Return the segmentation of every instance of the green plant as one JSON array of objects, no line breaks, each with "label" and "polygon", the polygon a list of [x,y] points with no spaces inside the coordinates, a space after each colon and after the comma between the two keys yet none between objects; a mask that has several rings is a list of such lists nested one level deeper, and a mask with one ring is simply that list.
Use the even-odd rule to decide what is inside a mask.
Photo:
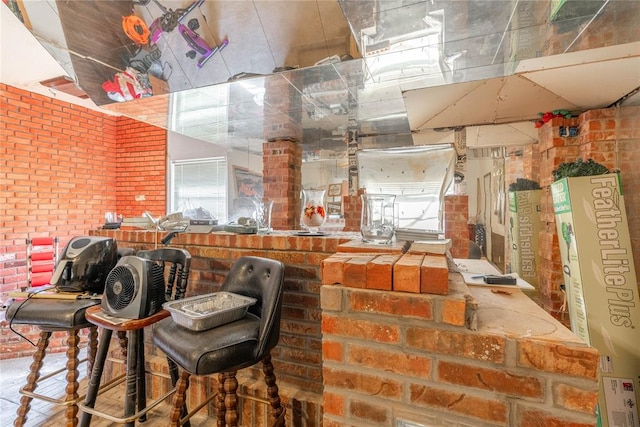
[{"label": "green plant", "polygon": [[541,188],[539,184],[535,181],[529,179],[523,178],[517,178],[517,180],[509,185],[508,191],[519,191],[536,190]]},{"label": "green plant", "polygon": [[609,172],[608,168],[601,164],[596,162],[591,159],[584,161],[578,157],[577,161],[561,163],[557,168],[552,171],[554,181],[557,181],[563,178],[568,177],[588,176],[605,174]]}]

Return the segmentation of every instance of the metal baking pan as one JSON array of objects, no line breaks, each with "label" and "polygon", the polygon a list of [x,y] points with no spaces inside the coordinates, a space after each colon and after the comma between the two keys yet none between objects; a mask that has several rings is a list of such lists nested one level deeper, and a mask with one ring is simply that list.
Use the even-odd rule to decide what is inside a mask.
[{"label": "metal baking pan", "polygon": [[197,331],[201,331],[209,329],[241,319],[246,315],[248,308],[256,302],[255,298],[248,297],[228,292],[218,292],[207,294],[164,303],[163,308],[170,312],[173,320],[180,325],[191,330]]}]

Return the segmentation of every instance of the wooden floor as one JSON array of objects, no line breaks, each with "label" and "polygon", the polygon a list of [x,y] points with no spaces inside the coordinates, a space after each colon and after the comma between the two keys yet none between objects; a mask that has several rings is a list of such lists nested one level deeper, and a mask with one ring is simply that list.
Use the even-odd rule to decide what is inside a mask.
[{"label": "wooden floor", "polygon": [[[32,357],[0,361],[0,426],[12,426],[20,399],[19,389],[24,386],[32,359]],[[39,400],[33,399],[26,427],[57,427],[65,424],[64,407],[55,405]],[[101,395],[98,401],[98,408],[116,416],[122,413],[122,396],[124,396],[124,383],[119,386]],[[169,404],[163,403],[148,413],[148,418],[146,422],[137,424],[152,427],[164,427],[168,425],[168,413],[170,409]],[[43,386],[38,388],[37,392],[50,396],[58,397],[63,395],[65,386],[64,373],[48,380]],[[45,358],[45,363],[42,370],[43,374],[63,367],[66,362],[66,354],[48,354]],[[198,413],[191,420],[191,426],[200,427],[215,425],[215,420],[206,417],[205,413]],[[113,427],[122,425],[94,416],[91,423],[91,427]],[[80,393],[84,394],[87,382],[86,377],[82,377],[80,384]],[[80,371],[82,376],[85,365],[83,364]],[[81,411],[78,416],[80,419]]]}]

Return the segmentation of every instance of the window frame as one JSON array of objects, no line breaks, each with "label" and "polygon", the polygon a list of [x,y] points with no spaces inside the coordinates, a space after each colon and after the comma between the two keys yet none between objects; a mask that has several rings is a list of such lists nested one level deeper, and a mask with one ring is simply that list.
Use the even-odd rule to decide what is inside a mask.
[{"label": "window frame", "polygon": [[[177,168],[192,165],[202,165],[215,163],[218,164],[217,168],[218,181],[221,177],[223,182],[216,181],[218,186],[223,191],[205,197],[211,198],[219,200],[216,204],[218,205],[223,204],[216,209],[212,209],[206,206],[199,206],[199,202],[193,207],[202,207],[211,211],[220,224],[227,221],[228,215],[228,183],[229,179],[228,172],[228,160],[226,156],[217,156],[201,158],[174,160],[170,161],[168,207],[169,213],[174,212],[178,212],[180,208],[180,204],[190,199],[195,199],[192,197],[176,197],[177,185]],[[200,200],[204,197],[199,195],[196,200]]]}]

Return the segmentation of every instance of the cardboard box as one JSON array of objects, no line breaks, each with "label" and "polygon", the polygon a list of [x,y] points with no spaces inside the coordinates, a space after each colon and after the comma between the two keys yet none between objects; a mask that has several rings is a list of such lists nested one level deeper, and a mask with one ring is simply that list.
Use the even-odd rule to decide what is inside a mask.
[{"label": "cardboard box", "polygon": [[538,253],[538,235],[542,227],[541,216],[541,202],[542,190],[529,190],[525,191],[512,191],[508,193],[510,217],[509,222],[509,230],[511,261],[511,271],[516,273],[524,280],[537,288],[538,284],[538,267],[540,257]]},{"label": "cardboard box", "polygon": [[551,185],[556,222],[572,329],[577,336],[600,352],[600,377],[599,412],[603,426],[620,426],[639,427],[640,381],[640,301],[622,188],[619,174],[601,175],[561,179]]}]

